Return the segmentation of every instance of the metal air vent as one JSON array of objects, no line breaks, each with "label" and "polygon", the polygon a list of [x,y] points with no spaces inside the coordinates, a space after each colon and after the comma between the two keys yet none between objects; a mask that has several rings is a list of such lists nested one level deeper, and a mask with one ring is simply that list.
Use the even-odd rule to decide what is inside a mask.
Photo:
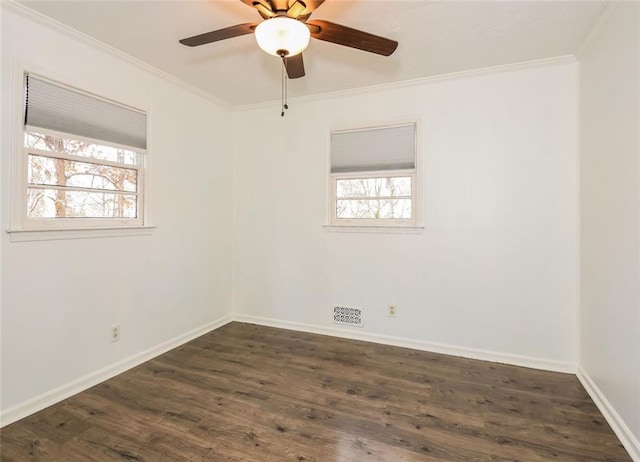
[{"label": "metal air vent", "polygon": [[362,309],[358,308],[347,307],[341,306],[333,306],[333,321],[338,324],[359,327],[363,327]]}]

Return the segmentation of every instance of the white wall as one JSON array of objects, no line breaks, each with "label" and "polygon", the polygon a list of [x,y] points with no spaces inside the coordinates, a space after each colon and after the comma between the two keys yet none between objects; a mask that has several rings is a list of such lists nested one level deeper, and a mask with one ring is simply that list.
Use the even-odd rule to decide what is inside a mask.
[{"label": "white wall", "polygon": [[[551,368],[571,369],[578,359],[579,231],[578,138],[582,144],[582,264],[581,365],[635,434],[640,434],[640,390],[638,288],[640,274],[638,128],[638,5],[617,6],[581,57],[581,138],[578,134],[578,70],[574,61],[434,80],[395,88],[296,101],[283,119],[274,105],[232,112],[205,98],[74,37],[11,10],[2,10],[2,112],[0,193],[1,229],[8,228],[9,177],[13,123],[9,101],[14,60],[31,63],[86,89],[150,111],[155,230],[151,236],[17,243],[1,232],[0,303],[1,311],[2,412],[17,415],[46,394],[215,322],[231,312],[232,298],[235,313],[245,319],[331,329],[330,306],[340,304],[364,307],[366,318],[362,332],[442,345]],[[322,226],[326,221],[326,170],[328,134],[331,129],[371,125],[415,118],[419,121],[424,200],[421,205],[424,230],[417,234],[330,233]],[[108,342],[108,326],[117,322],[122,326],[122,340],[114,345]],[[387,319],[386,308],[391,302],[399,307],[398,318]]]},{"label": "white wall", "polygon": [[581,108],[580,112],[581,176],[581,349],[580,366],[597,387],[613,409],[623,420],[635,439],[636,457],[640,460],[640,267],[640,190],[639,186],[640,120],[640,4],[631,2],[617,4],[608,14],[594,36],[580,53]]},{"label": "white wall", "polygon": [[[29,400],[36,399],[32,405],[37,407],[48,392],[109,368],[122,361],[223,318],[231,312],[232,216],[232,119],[230,111],[188,90],[73,36],[28,18],[13,7],[2,12],[2,149],[1,200],[2,218],[0,238],[2,249],[2,361],[1,406],[5,418],[12,418],[29,409]],[[149,111],[151,123],[149,136],[152,164],[155,230],[151,236],[33,242],[11,242],[8,234],[9,174],[14,122],[8,98],[19,104],[20,95],[10,95],[13,60],[32,64],[43,71],[94,92]],[[112,345],[109,340],[109,325],[121,323],[121,341]]]},{"label": "white wall", "polygon": [[[449,79],[365,93],[290,102],[291,108],[283,119],[277,106],[257,107],[236,113],[234,179],[235,215],[234,310],[241,315],[329,328],[332,304],[354,305],[366,309],[365,332],[494,352],[533,359],[533,364],[570,369],[577,362],[578,248],[577,120],[578,110],[577,63],[564,61],[553,65],[454,79]],[[331,129],[384,123],[419,117],[424,197],[421,209],[425,230],[418,235],[331,233],[321,227],[326,220],[326,165],[328,134]],[[388,319],[385,312],[389,303],[398,304],[398,318]]]}]

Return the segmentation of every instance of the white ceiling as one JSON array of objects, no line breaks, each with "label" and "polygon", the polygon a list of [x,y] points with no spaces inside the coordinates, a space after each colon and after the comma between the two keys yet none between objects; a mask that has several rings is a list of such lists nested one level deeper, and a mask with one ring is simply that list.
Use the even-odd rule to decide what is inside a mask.
[{"label": "white ceiling", "polygon": [[[313,19],[325,19],[397,40],[400,47],[391,57],[384,57],[312,39],[304,55],[307,76],[289,82],[289,96],[301,96],[357,88],[492,66],[572,54],[592,28],[608,2],[586,1],[485,1],[471,2],[449,1],[425,1],[327,0],[313,14]],[[95,38],[234,105],[243,105],[279,99],[281,70],[279,59],[260,51],[252,34],[194,48],[183,47],[178,39],[240,23],[258,21],[259,13],[238,0],[93,1],[19,0],[26,6]]]}]

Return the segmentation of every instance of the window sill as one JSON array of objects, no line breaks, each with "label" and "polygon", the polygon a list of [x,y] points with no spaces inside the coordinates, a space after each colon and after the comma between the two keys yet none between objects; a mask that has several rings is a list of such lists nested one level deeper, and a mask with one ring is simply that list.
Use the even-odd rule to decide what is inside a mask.
[{"label": "window sill", "polygon": [[346,225],[322,225],[326,232],[345,233],[365,233],[388,234],[422,234],[424,230],[424,226],[376,226],[368,225],[364,226]]},{"label": "window sill", "polygon": [[156,226],[137,226],[133,227],[115,227],[93,228],[53,229],[8,229],[6,233],[9,233],[11,242],[39,241],[54,240],[79,239],[104,238],[120,237],[141,236],[151,235]]}]

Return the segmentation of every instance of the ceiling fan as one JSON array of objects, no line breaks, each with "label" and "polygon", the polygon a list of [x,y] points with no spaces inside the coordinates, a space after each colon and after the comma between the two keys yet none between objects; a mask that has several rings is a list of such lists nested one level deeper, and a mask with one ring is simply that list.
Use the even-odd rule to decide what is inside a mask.
[{"label": "ceiling fan", "polygon": [[186,38],[179,41],[183,45],[193,47],[248,34],[255,32],[257,43],[266,52],[282,58],[289,78],[299,78],[305,75],[302,52],[308,46],[309,37],[385,56],[391,55],[397,48],[399,42],[324,20],[309,20],[311,14],[326,0],[240,0],[257,10],[264,21],[252,23],[244,23]]}]

